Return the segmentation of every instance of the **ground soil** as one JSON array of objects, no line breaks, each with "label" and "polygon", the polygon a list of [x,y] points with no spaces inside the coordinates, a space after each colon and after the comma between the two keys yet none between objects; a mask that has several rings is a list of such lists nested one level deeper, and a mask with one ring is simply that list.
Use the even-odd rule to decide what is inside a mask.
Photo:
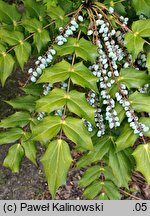
[{"label": "ground soil", "polygon": [[[10,146],[11,145],[7,144],[0,146],[0,199],[6,200],[8,199],[13,200],[42,199],[51,199],[51,196],[48,190],[47,184],[43,173],[43,169],[40,162],[40,158],[43,152],[43,147],[38,143],[38,168],[34,165],[26,158],[23,159],[20,171],[18,174],[14,174],[8,169],[2,166],[5,157]],[[26,68],[24,73],[20,70],[16,70],[11,77],[7,80],[6,84],[3,89],[0,85],[0,119],[4,118],[15,111],[9,106],[2,100],[8,100],[18,95],[22,96],[22,91],[18,88],[23,86],[26,81],[28,77]],[[76,162],[80,156],[74,148],[72,144],[72,153],[74,160],[73,164],[69,172],[66,184],[59,189],[56,196],[56,199],[67,200],[78,200],[85,199],[83,196],[83,189],[78,187],[78,181],[82,175],[84,171],[76,169]],[[137,172],[133,172],[132,179],[129,185],[131,190],[126,193],[122,192],[122,199],[137,199],[135,198],[144,199],[150,199],[150,187],[145,183],[145,179]],[[28,63],[32,65],[32,61]]]}]

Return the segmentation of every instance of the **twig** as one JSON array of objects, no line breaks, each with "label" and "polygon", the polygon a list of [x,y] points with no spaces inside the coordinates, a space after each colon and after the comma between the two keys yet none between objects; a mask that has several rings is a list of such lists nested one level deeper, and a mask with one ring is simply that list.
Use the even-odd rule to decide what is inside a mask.
[{"label": "twig", "polygon": [[136,200],[143,200],[139,198],[121,189],[118,190],[123,194],[130,196],[130,197],[135,199]]}]

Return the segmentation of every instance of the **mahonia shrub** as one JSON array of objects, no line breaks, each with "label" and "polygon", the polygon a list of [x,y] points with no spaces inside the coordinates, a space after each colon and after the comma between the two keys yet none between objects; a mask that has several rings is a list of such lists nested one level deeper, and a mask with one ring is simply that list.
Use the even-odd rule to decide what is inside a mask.
[{"label": "mahonia shrub", "polygon": [[[0,127],[4,129],[0,134],[0,144],[12,143],[4,160],[3,166],[10,168],[13,172],[18,172],[24,155],[36,165],[37,141],[45,146],[45,151],[41,159],[52,198],[54,198],[58,188],[65,183],[68,171],[73,160],[70,150],[70,141],[76,145],[76,150],[82,155],[77,164],[77,168],[84,168],[85,172],[79,182],[79,186],[85,187],[84,196],[88,199],[121,199],[120,186],[127,191],[133,169],[142,173],[148,183],[150,183],[150,146],[148,142],[150,135],[150,120],[149,116],[150,110],[149,80],[150,66],[150,3],[142,0],[122,1],[98,1],[42,0],[34,1],[25,0],[17,6],[9,5],[3,1],[0,2],[0,77],[2,86],[15,67],[19,66],[23,69],[30,56],[38,56],[34,66],[28,69],[29,77],[23,89],[24,95],[6,102],[14,108],[17,112],[0,121]],[[138,139],[140,144],[135,145]]]}]

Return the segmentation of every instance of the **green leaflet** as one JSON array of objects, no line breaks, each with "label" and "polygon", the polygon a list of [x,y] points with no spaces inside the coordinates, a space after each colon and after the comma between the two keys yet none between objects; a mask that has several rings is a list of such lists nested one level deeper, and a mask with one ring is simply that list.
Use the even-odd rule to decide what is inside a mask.
[{"label": "green leaflet", "polygon": [[23,25],[27,31],[29,31],[31,33],[40,31],[42,28],[43,27],[42,22],[41,23],[38,19],[34,18],[32,19],[24,19],[23,21]]},{"label": "green leaflet", "polygon": [[21,138],[24,133],[22,129],[18,128],[14,128],[9,130],[8,130],[0,133],[0,145],[9,143],[13,143],[19,139]]},{"label": "green leaflet", "polygon": [[78,40],[74,38],[68,38],[68,42],[67,43],[63,45],[63,48],[57,45],[53,47],[56,49],[58,55],[62,56],[64,55],[71,54],[75,52],[76,56],[81,58],[85,60],[85,61],[89,61],[93,63],[95,62],[97,57],[98,57],[97,46],[93,45],[90,41],[88,41],[83,38],[82,38],[79,40]]},{"label": "green leaflet", "polygon": [[94,116],[94,112],[95,112],[94,108],[92,108],[86,100],[85,95],[84,93],[81,93],[74,90],[69,92],[68,95],[67,95],[65,90],[55,88],[55,89],[50,92],[49,95],[44,97],[37,101],[36,106],[38,112],[48,112],[48,113],[52,112],[57,109],[61,108],[66,105],[70,111],[76,114],[81,117],[83,117],[94,124],[95,126]]},{"label": "green leaflet", "polygon": [[92,143],[91,139],[88,132],[87,131],[82,120],[80,119],[75,118],[71,117],[68,117],[64,120],[57,116],[47,116],[49,117],[45,117],[42,122],[33,127],[32,134],[33,134],[32,139],[35,140],[45,142],[45,143],[50,140],[57,135],[61,128],[67,137],[76,144],[78,148],[81,148],[85,150],[88,149],[92,149],[93,146]]},{"label": "green leaflet", "polygon": [[134,93],[129,96],[129,98],[131,105],[135,111],[140,112],[148,112],[149,114],[150,110],[150,96],[137,92]]},{"label": "green leaflet", "polygon": [[[8,78],[12,71],[15,63],[14,58],[13,59],[12,55],[4,53],[1,57],[0,55],[0,78],[2,85],[3,86],[4,86],[7,78]],[[9,65],[8,63],[9,61]]]},{"label": "green leaflet", "polygon": [[[54,20],[55,20],[57,27],[61,27],[66,25],[69,21],[69,18],[65,16],[65,11],[59,6],[48,5],[48,7],[47,14]],[[68,8],[68,5],[67,6]]]},{"label": "green leaflet", "polygon": [[99,137],[95,142],[92,143],[97,143],[94,146],[94,148],[86,154],[83,155],[80,159],[77,164],[78,167],[83,167],[90,164],[94,162],[96,162],[102,159],[104,155],[108,153],[110,146],[111,142],[110,137],[106,136],[104,136],[104,137],[100,139]]},{"label": "green leaflet", "polygon": [[109,198],[111,200],[120,200],[121,196],[119,192],[117,187],[112,183],[114,182],[109,181],[105,181],[104,184],[104,189],[105,193]]},{"label": "green leaflet", "polygon": [[11,169],[13,173],[14,172],[19,172],[20,164],[22,159],[24,155],[24,151],[21,145],[19,144],[15,144],[9,148],[8,153],[5,159],[4,160],[3,165],[6,167]]},{"label": "green leaflet", "polygon": [[14,3],[14,5],[10,5],[10,4],[3,2],[5,1],[0,1],[0,21],[8,24],[16,24],[16,22],[20,20],[21,16],[21,15],[18,11],[15,5]]},{"label": "green leaflet", "polygon": [[146,19],[148,20],[140,20],[133,22],[132,29],[134,33],[136,33],[142,37],[150,37],[150,19]]},{"label": "green leaflet", "polygon": [[[89,186],[85,189],[84,194],[84,195],[86,198],[91,200],[98,196],[100,193],[99,199],[100,197],[101,199],[101,193],[100,195],[102,188],[102,185],[103,187],[105,192],[105,196],[106,196],[111,200],[119,200],[121,197],[120,193],[118,192],[118,188],[110,181],[104,181],[103,185],[98,179],[97,181],[94,182]],[[104,194],[103,195],[104,197]]]},{"label": "green leaflet", "polygon": [[50,113],[57,109],[59,109],[63,107],[66,103],[67,100],[66,95],[66,91],[61,89],[56,88],[54,89],[46,96],[41,98],[42,99],[37,100],[36,105],[36,110],[39,112],[46,112]]},{"label": "green leaflet", "polygon": [[70,150],[68,144],[64,141],[60,139],[59,140],[55,140],[49,144],[49,145],[46,151],[41,160],[42,164],[43,164],[46,177],[48,182],[48,186],[53,198],[54,198],[57,190],[61,185],[65,183],[67,176],[68,171],[72,161],[72,156],[71,158]]},{"label": "green leaflet", "polygon": [[[122,186],[128,188],[128,182],[130,181],[131,177],[131,163],[128,158],[124,151],[117,152],[117,153],[115,152],[116,150],[112,145],[109,154],[109,164],[112,169],[113,173],[115,177],[118,181],[118,186]],[[130,156],[131,158],[131,155]]]},{"label": "green leaflet", "polygon": [[30,133],[25,133],[23,137],[22,136],[21,144],[24,150],[25,154],[26,157],[36,165],[37,165],[36,158],[37,147],[36,146],[36,142],[35,142],[30,139],[31,135]]},{"label": "green leaflet", "polygon": [[141,13],[149,17],[150,17],[150,1],[148,0],[133,0],[132,3],[133,1],[133,5],[136,11],[137,15],[140,15]]},{"label": "green leaflet", "polygon": [[125,35],[125,45],[127,48],[130,54],[131,52],[133,60],[135,60],[138,54],[142,51],[143,51],[143,46],[145,41],[137,34],[136,34],[129,32]]},{"label": "green leaflet", "polygon": [[125,37],[125,44],[129,52],[132,54],[133,60],[135,60],[140,51],[143,51],[143,46],[145,42],[142,38],[143,37],[149,37],[150,35],[150,20],[138,20],[140,21],[133,22],[132,27],[133,34],[132,32],[128,32]]},{"label": "green leaflet", "polygon": [[150,143],[146,143],[148,144],[141,144],[136,148],[132,154],[134,157],[136,161],[136,169],[143,174],[146,179],[149,185],[150,183]]},{"label": "green leaflet", "polygon": [[120,76],[118,80],[121,81],[119,82],[125,84],[128,88],[129,89],[133,88],[137,88],[137,89],[143,86],[147,83],[148,83],[149,79],[149,78],[145,71],[141,71],[131,68],[123,68],[125,69],[121,69],[120,74]]},{"label": "green leaflet", "polygon": [[80,86],[92,89],[97,92],[98,92],[96,84],[97,80],[97,79],[90,71],[87,67],[86,68],[82,62],[78,63],[73,66],[67,62],[63,60],[55,65],[48,68],[44,70],[44,72],[37,82],[38,83],[49,82],[52,84],[58,82],[62,82],[66,80],[70,77],[70,78],[74,84],[80,85]]},{"label": "green leaflet", "polygon": [[98,180],[95,181],[89,186],[85,189],[84,193],[83,193],[86,198],[90,200],[94,199],[98,194],[99,196],[99,192],[100,193],[102,189],[102,185],[100,181]]},{"label": "green leaflet", "polygon": [[1,119],[0,126],[1,127],[6,128],[15,127],[19,126],[22,127],[26,126],[30,121],[30,114],[27,112],[15,112],[17,113],[13,114],[6,118],[2,120]]},{"label": "green leaflet", "polygon": [[13,108],[27,110],[31,112],[34,111],[35,107],[35,102],[37,99],[38,98],[30,95],[27,96],[17,97],[16,98],[9,101],[6,101],[6,103],[7,103],[13,107]]},{"label": "green leaflet", "polygon": [[43,20],[43,19],[45,15],[46,9],[45,5],[39,2],[37,2],[34,0],[32,0],[32,2],[29,0],[23,0],[23,2],[27,11],[30,13],[30,17],[35,18],[35,17],[39,19],[39,20]]},{"label": "green leaflet", "polygon": [[87,187],[89,185],[94,181],[100,177],[100,166],[98,165],[94,165],[96,166],[93,166],[87,169],[82,177],[79,182],[79,186],[83,187]]},{"label": "green leaflet", "polygon": [[105,180],[110,180],[114,182],[114,184],[116,184],[117,186],[118,181],[117,183],[117,179],[115,179],[115,178],[110,167],[104,167],[102,170],[99,165],[94,165],[96,166],[93,166],[87,169],[84,174],[81,178],[79,182],[79,186],[86,187],[96,180],[97,178],[97,181],[102,173],[103,173],[103,174],[105,178]]},{"label": "green leaflet", "polygon": [[17,44],[21,43],[24,38],[24,36],[21,32],[17,31],[9,31],[4,29],[0,29],[0,39],[1,39],[5,42],[9,44],[11,46],[13,46]]},{"label": "green leaflet", "polygon": [[22,90],[27,94],[33,95],[34,96],[38,96],[42,95],[43,91],[43,85],[41,84],[37,84],[35,85],[34,83],[30,83],[28,84],[24,87],[21,87]]},{"label": "green leaflet", "polygon": [[122,130],[122,132],[115,142],[117,146],[117,151],[120,151],[125,149],[129,147],[132,147],[136,141],[138,137],[138,135],[136,134],[134,134],[133,130],[132,130],[128,124],[129,123],[127,123]]},{"label": "green leaflet", "polygon": [[42,122],[41,122],[33,127],[32,132],[32,138],[33,140],[45,142],[45,143],[50,140],[57,135],[60,130],[62,125],[62,121],[60,117],[56,116],[47,116],[49,117],[45,117]]},{"label": "green leaflet", "polygon": [[86,129],[82,120],[80,119],[75,118],[71,117],[67,117],[63,123],[63,125],[62,127],[65,134],[68,138],[76,144],[79,149],[81,148],[81,150],[89,150],[93,149],[93,146],[92,141],[89,135],[89,134]]},{"label": "green leaflet", "polygon": [[33,37],[34,41],[35,46],[36,45],[38,52],[40,52],[43,47],[44,49],[50,40],[49,32],[45,29],[41,29],[43,30],[40,30],[36,33],[35,33]]},{"label": "green leaflet", "polygon": [[21,41],[19,45],[15,47],[14,52],[15,50],[16,57],[21,68],[23,71],[24,66],[25,62],[26,64],[28,60],[31,53],[31,47],[30,43]]}]

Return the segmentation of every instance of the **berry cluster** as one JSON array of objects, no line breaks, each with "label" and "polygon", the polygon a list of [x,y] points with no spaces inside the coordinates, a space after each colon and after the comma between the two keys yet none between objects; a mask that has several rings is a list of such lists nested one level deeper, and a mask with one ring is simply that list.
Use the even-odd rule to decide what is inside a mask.
[{"label": "berry cluster", "polygon": [[46,55],[42,56],[39,56],[37,61],[35,63],[36,66],[35,69],[31,68],[28,70],[28,72],[31,76],[31,78],[30,78],[32,82],[36,82],[36,81],[42,73],[42,72],[52,61],[56,52],[53,48],[49,48],[48,53],[47,51]]},{"label": "berry cluster", "polygon": [[137,63],[139,67],[144,68],[146,67],[146,62],[147,58],[146,60],[146,54],[142,53],[140,53],[137,58]]},{"label": "berry cluster", "polygon": [[[102,111],[100,107],[100,103],[99,99],[97,95],[94,91],[90,91],[88,95],[88,99],[87,97],[89,104],[90,102],[90,105],[96,108],[95,116],[95,120],[96,126],[98,129],[97,136],[100,137],[105,134],[105,127],[103,115],[101,113]],[[88,131],[91,131],[92,126],[91,123],[87,122],[86,126],[88,127]]]},{"label": "berry cluster", "polygon": [[128,95],[128,91],[125,85],[123,84],[121,84],[120,87],[120,92],[118,92],[115,94],[117,101],[121,104],[124,109],[126,113],[126,117],[128,118],[128,122],[130,123],[130,127],[133,129],[135,134],[139,134],[139,136],[143,136],[143,133],[148,131],[150,129],[143,124],[138,121],[139,120],[135,113],[134,109],[132,108],[127,96]]}]

